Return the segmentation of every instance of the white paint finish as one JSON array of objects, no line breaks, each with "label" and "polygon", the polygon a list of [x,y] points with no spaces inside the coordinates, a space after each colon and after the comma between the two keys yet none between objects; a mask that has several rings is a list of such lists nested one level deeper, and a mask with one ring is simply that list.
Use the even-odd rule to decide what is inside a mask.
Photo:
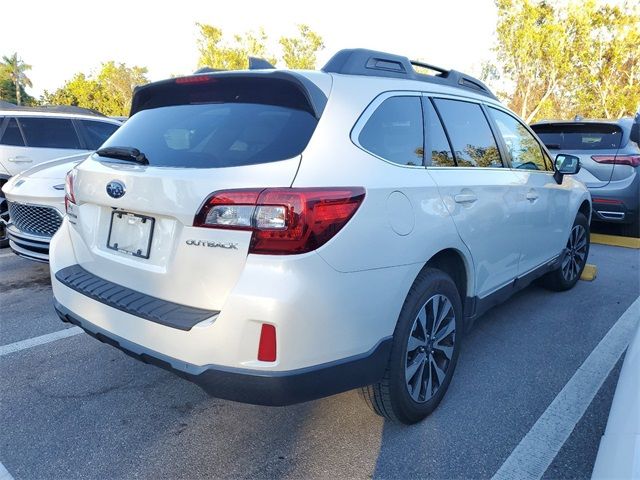
[{"label": "white paint finish", "polygon": [[14,480],[13,477],[4,466],[1,462],[0,464],[0,480]]},{"label": "white paint finish", "polygon": [[620,357],[628,346],[630,340],[640,321],[640,296],[615,323],[540,417],[495,474],[492,480],[531,479],[540,479],[567,440]]},{"label": "white paint finish", "polygon": [[45,344],[62,339],[74,336],[84,332],[78,327],[73,327],[55,332],[5,345],[0,346],[0,356],[6,355]]},{"label": "white paint finish", "polygon": [[[601,440],[592,476],[593,479],[617,478],[640,479],[640,334],[640,326],[625,355],[624,363],[620,373],[605,432]],[[635,314],[640,316],[640,310]]]}]

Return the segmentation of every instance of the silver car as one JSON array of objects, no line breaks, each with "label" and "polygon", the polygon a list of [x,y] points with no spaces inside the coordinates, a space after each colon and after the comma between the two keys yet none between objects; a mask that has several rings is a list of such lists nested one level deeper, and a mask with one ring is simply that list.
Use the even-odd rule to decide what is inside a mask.
[{"label": "silver car", "polygon": [[579,156],[582,168],[577,176],[591,192],[594,208],[592,221],[620,223],[625,235],[640,236],[639,208],[640,198],[640,149],[639,145],[640,113],[634,119],[626,118],[615,120],[544,121],[530,125],[552,154],[564,153]]}]

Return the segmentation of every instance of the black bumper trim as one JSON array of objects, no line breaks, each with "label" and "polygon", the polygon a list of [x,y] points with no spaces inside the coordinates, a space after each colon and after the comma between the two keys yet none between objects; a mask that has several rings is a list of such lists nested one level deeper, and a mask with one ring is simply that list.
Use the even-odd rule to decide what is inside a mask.
[{"label": "black bumper trim", "polygon": [[136,291],[101,278],[87,271],[79,265],[73,265],[64,268],[55,273],[56,279],[66,286],[80,293],[106,305],[132,315],[166,326],[187,331],[197,324],[221,312],[186,306],[164,300]]},{"label": "black bumper trim", "polygon": [[211,395],[219,398],[246,403],[269,406],[284,406],[317,399],[375,383],[382,378],[388,363],[393,339],[389,336],[381,341],[367,353],[319,365],[295,370],[280,372],[239,369],[211,365],[200,367],[188,364],[147,349],[105,331],[72,313],[54,299],[55,309],[61,320],[78,326],[91,336],[120,350],[137,360],[160,367],[198,385]]}]

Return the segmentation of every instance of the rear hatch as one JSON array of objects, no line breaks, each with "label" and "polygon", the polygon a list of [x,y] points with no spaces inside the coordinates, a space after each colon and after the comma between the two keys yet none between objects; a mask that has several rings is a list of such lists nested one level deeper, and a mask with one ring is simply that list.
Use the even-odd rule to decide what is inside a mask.
[{"label": "rear hatch", "polygon": [[[134,98],[131,118],[87,161],[78,166],[72,180],[76,206],[71,206],[78,218],[70,216],[74,249],[79,265],[98,276],[143,293],[188,306],[219,310],[245,265],[251,231],[194,227],[194,219],[213,191],[243,188],[290,187],[301,161],[301,154],[312,136],[324,106],[321,90],[295,73],[277,72],[249,73],[229,72],[180,78],[149,85],[137,91]],[[122,149],[137,152],[137,158],[109,158]]]},{"label": "rear hatch", "polygon": [[622,128],[614,123],[581,122],[560,122],[531,125],[533,129],[552,154],[564,153],[579,156],[582,168],[576,177],[589,188],[599,188],[607,186],[613,177],[616,157],[619,153],[624,137]]}]

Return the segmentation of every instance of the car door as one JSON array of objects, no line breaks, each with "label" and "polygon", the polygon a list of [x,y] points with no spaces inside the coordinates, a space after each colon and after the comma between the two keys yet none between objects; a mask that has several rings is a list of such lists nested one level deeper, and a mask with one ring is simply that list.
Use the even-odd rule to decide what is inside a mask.
[{"label": "car door", "polygon": [[484,112],[479,103],[449,98],[425,98],[425,113],[427,153],[427,169],[434,180],[462,239],[471,252],[475,269],[476,296],[482,298],[513,281],[517,274],[521,245],[520,231],[524,224],[524,219],[516,207],[516,184],[514,174],[504,166],[497,143]]},{"label": "car door", "polygon": [[555,181],[551,161],[532,132],[513,115],[501,109],[491,106],[487,109],[496,126],[509,159],[512,171],[516,178],[517,198],[517,208],[527,216],[523,231],[525,238],[522,247],[518,276],[525,275],[561,253],[567,238],[569,224],[572,220],[567,209],[569,202],[569,192]]},{"label": "car door", "polygon": [[[3,145],[3,156],[2,163],[12,176],[33,166],[48,160],[71,155],[85,151],[86,147],[80,139],[72,120],[68,118],[29,116],[17,116],[9,119],[8,125],[0,140]],[[10,130],[9,136],[13,141],[13,145],[7,145],[4,140]]]}]

